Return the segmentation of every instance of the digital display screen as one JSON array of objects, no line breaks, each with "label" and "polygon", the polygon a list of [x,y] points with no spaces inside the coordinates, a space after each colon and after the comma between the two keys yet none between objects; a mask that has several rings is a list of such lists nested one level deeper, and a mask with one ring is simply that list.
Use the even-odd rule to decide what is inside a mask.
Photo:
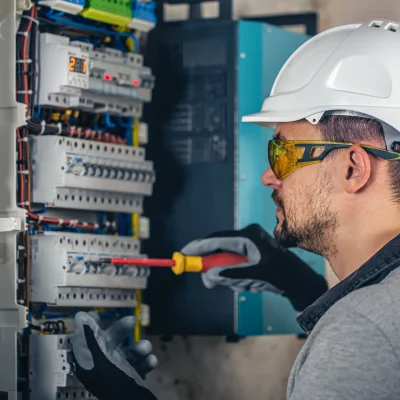
[{"label": "digital display screen", "polygon": [[87,70],[87,60],[85,59],[74,57],[71,56],[70,58],[69,65],[69,71],[83,74],[86,74]]}]

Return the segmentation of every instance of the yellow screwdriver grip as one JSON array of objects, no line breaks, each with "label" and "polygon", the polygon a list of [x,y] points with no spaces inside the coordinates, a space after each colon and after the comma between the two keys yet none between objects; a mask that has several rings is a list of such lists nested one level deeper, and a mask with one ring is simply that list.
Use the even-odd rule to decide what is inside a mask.
[{"label": "yellow screwdriver grip", "polygon": [[172,258],[175,262],[175,266],[172,267],[172,271],[178,276],[184,272],[201,272],[203,267],[202,262],[202,256],[186,256],[178,252],[174,252]]}]

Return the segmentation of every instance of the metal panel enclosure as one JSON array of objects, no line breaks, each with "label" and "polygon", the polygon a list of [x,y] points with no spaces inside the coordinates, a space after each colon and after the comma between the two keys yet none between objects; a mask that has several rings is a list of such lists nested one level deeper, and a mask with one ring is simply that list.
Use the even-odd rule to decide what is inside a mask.
[{"label": "metal panel enclosure", "polygon": [[[308,37],[284,30],[261,22],[243,21],[200,20],[187,22],[178,22],[161,25],[151,38],[151,46],[158,52],[151,63],[157,80],[153,105],[148,111],[149,127],[153,145],[147,151],[158,173],[152,198],[145,213],[152,216],[152,235],[145,252],[153,256],[167,257],[191,240],[219,230],[241,228],[251,223],[259,223],[271,234],[275,223],[275,213],[270,190],[262,186],[260,179],[262,172],[268,167],[267,142],[273,132],[263,128],[239,122],[242,116],[260,110],[264,97],[268,96],[278,71],[287,59]],[[294,311],[286,299],[267,293],[256,295],[248,293],[237,295],[227,288],[205,289],[199,276],[187,274],[176,278],[170,271],[153,271],[147,293],[152,311],[152,319],[149,333],[180,334],[235,335],[241,336],[299,332]],[[323,272],[324,262],[321,257],[298,251],[301,256],[319,272]]]},{"label": "metal panel enclosure", "polygon": [[[234,200],[235,131],[236,33],[237,24],[231,21],[208,20],[185,23],[170,23],[159,26],[150,38],[149,49],[155,49],[157,58],[152,60],[151,65],[156,77],[156,85],[153,103],[147,117],[151,139],[148,154],[158,172],[154,190],[154,196],[147,204],[146,214],[153,216],[151,241],[146,249],[149,255],[167,257],[191,240],[221,229],[233,229],[235,225]],[[199,276],[188,274],[178,277],[167,271],[153,271],[149,288],[152,322],[150,332],[170,334],[208,334],[221,335],[234,332],[234,293],[228,289],[220,288],[210,291],[205,289]]]}]

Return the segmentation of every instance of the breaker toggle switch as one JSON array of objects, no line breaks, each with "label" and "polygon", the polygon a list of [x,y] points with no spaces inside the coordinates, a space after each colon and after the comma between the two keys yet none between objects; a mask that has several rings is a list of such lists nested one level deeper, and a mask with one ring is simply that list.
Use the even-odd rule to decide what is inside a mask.
[{"label": "breaker toggle switch", "polygon": [[95,172],[95,168],[94,168],[93,164],[85,164],[85,175],[88,176],[92,176],[90,177],[94,176]]},{"label": "breaker toggle switch", "polygon": [[139,271],[138,267],[134,266],[130,266],[126,265],[122,267],[122,274],[128,276],[133,277],[137,277],[139,272]]},{"label": "breaker toggle switch", "polygon": [[126,169],[124,173],[124,180],[130,180],[132,172],[131,170],[127,169]]},{"label": "breaker toggle switch", "polygon": [[119,169],[118,168],[117,173],[116,179],[121,180],[123,179],[124,175],[124,171],[123,169]]},{"label": "breaker toggle switch", "polygon": [[102,273],[109,276],[113,276],[117,274],[117,270],[116,266],[115,266],[108,264],[103,267],[101,271]]},{"label": "breaker toggle switch", "polygon": [[85,168],[83,163],[78,163],[71,160],[68,160],[67,164],[67,168],[66,172],[69,173],[71,173],[77,176],[82,176],[85,172]]},{"label": "breaker toggle switch", "polygon": [[106,178],[110,178],[111,172],[110,168],[108,167],[104,167],[103,170],[103,177]]},{"label": "breaker toggle switch", "polygon": [[103,168],[101,166],[97,166],[95,169],[95,177],[99,178],[103,176]]},{"label": "breaker toggle switch", "polygon": [[110,168],[109,171],[109,179],[115,179],[117,174],[117,172],[114,168]]},{"label": "breaker toggle switch", "polygon": [[87,263],[86,266],[86,273],[94,274],[97,273],[97,269],[96,265],[95,265],[91,263]]}]

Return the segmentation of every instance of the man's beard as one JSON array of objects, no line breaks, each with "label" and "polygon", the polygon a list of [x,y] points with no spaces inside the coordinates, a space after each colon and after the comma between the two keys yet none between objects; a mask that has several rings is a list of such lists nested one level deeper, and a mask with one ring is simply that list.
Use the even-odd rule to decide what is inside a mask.
[{"label": "man's beard", "polygon": [[[277,225],[274,230],[274,235],[277,241],[283,246],[288,248],[293,247],[298,247],[325,257],[332,256],[336,253],[335,240],[336,232],[338,225],[338,213],[333,211],[331,197],[332,188],[328,174],[324,174],[316,183],[309,186],[302,187],[302,192],[293,194],[290,200],[291,207],[286,208],[284,202],[275,189],[272,195],[273,199],[280,207],[284,218],[282,222],[277,218]],[[300,213],[308,217],[306,220],[301,222],[298,216]]]}]

